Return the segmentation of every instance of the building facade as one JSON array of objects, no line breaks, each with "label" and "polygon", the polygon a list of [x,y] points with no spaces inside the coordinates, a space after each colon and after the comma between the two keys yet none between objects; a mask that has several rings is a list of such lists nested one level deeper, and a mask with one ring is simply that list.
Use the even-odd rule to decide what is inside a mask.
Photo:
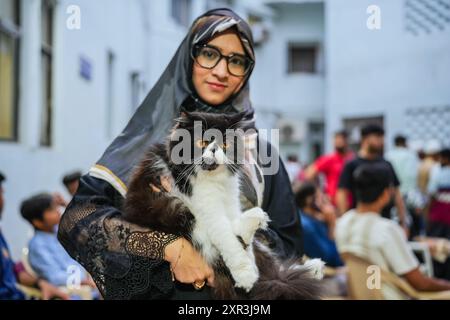
[{"label": "building facade", "polygon": [[[431,140],[439,140],[442,145],[450,145],[450,0],[381,0],[377,1],[359,0],[327,1],[325,6],[326,62],[327,69],[325,106],[326,140],[327,150],[332,148],[332,132],[345,127],[350,131],[353,145],[359,138],[359,128],[363,123],[377,122],[383,125],[386,131],[386,144],[389,149],[395,135],[402,134],[408,137],[412,146],[419,148]],[[371,18],[379,19],[379,28],[368,28],[367,22],[371,23]],[[368,8],[375,3],[378,8]]]},{"label": "building facade", "polygon": [[263,5],[261,1],[147,0],[1,0],[0,8],[0,169],[7,177],[4,186],[5,207],[1,224],[2,230],[11,245],[13,256],[19,258],[33,232],[30,226],[20,217],[19,208],[22,200],[39,192],[61,192],[68,196],[61,181],[64,174],[76,170],[86,173],[99,157],[115,136],[120,133],[135,110],[162,73],[184,37],[193,19],[208,9],[220,7],[231,7],[243,17],[252,21],[256,32],[260,31],[260,39],[264,38],[264,20],[270,18],[271,9]]}]

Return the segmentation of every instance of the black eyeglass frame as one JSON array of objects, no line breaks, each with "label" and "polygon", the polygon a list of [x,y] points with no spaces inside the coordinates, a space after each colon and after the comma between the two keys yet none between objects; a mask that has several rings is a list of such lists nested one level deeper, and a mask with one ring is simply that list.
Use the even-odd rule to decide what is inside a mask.
[{"label": "black eyeglass frame", "polygon": [[[245,55],[234,53],[233,53],[228,56],[223,55],[219,48],[216,47],[208,44],[204,44],[202,45],[195,45],[192,50],[191,53],[191,57],[197,64],[203,68],[208,69],[212,69],[216,67],[222,59],[225,59],[227,63],[227,69],[230,74],[237,77],[245,77],[249,72],[252,68],[254,62],[252,59]],[[215,64],[211,67],[206,67],[201,64],[197,61],[196,53],[203,48],[208,48],[217,51],[220,57]],[[242,75],[237,75],[230,71],[229,64],[229,60],[236,56],[241,57],[245,59],[247,63],[247,68],[245,69],[245,73]]]}]

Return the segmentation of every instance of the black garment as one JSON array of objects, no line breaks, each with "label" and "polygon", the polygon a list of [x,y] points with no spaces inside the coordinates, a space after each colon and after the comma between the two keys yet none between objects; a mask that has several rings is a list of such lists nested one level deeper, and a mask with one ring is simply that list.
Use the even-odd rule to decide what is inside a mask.
[{"label": "black garment", "polygon": [[[394,187],[398,187],[401,184],[395,172],[393,167],[390,162],[381,157],[372,160],[363,158],[359,156],[352,160],[348,161],[345,165],[341,174],[338,185],[338,188],[346,189],[351,194],[352,202],[349,208],[355,208],[356,206],[355,188],[354,183],[354,179],[353,175],[355,171],[360,165],[367,164],[378,164],[382,163],[388,167],[390,172],[390,182]],[[394,201],[395,200],[391,199],[390,203],[382,210],[381,215],[386,218],[391,218],[391,210],[394,205]]]},{"label": "black garment", "polygon": [[[70,255],[84,266],[92,276],[105,299],[210,299],[208,287],[198,292],[191,287],[172,282],[168,263],[163,260],[164,246],[177,237],[152,231],[124,221],[121,215],[122,196],[106,181],[86,175],[81,178],[77,192],[63,215],[58,234],[58,238]],[[295,209],[295,204],[287,173],[280,159],[280,169],[276,175],[264,177],[265,184],[263,208],[272,220],[265,235],[269,245],[282,257],[301,256],[303,251],[301,224]]]},{"label": "black garment", "polygon": [[[194,45],[208,42],[214,35],[230,28],[235,28],[248,57],[254,60],[253,41],[250,26],[230,9],[214,9],[196,19],[168,66],[120,135],[111,144],[87,175],[81,177],[79,189],[63,215],[58,234],[59,239],[70,255],[82,264],[93,277],[104,297],[108,299],[128,299],[139,298],[162,299],[192,298],[201,299],[209,297],[207,288],[197,292],[189,286],[173,286],[168,263],[163,260],[164,247],[177,237],[137,226],[123,220],[121,213],[121,206],[127,191],[127,184],[129,176],[136,164],[140,161],[150,145],[166,138],[181,110],[223,113],[245,112],[245,120],[254,123],[253,110],[249,96],[249,86],[248,81],[251,71],[245,77],[242,88],[221,105],[210,106],[199,100],[192,83],[192,66],[191,51]],[[280,168],[276,175],[259,177],[259,183],[265,182],[262,198],[262,208],[268,213],[271,220],[269,226],[270,230],[265,233],[268,244],[278,252],[280,256],[300,256],[303,252],[302,246],[301,225],[297,214],[288,176],[278,154],[274,154],[270,159],[280,161]],[[197,21],[206,16],[216,16],[212,19],[196,28]],[[255,197],[248,197],[244,190],[241,194],[249,200]]]}]

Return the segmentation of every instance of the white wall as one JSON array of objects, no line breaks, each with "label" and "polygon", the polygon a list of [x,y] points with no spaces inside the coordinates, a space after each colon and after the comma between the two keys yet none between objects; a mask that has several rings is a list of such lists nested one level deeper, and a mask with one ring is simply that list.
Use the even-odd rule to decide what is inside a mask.
[{"label": "white wall", "polygon": [[269,107],[285,112],[292,112],[298,114],[312,114],[322,116],[323,96],[323,74],[288,74],[288,43],[293,42],[315,42],[319,44],[323,42],[323,24],[322,5],[314,5],[294,5],[285,7],[281,6],[276,8],[273,26],[270,30],[269,40],[265,43],[263,47],[257,50],[257,62],[252,80],[252,90],[254,103],[262,108]]},{"label": "white wall", "polygon": [[[327,148],[330,150],[332,133],[341,127],[341,118],[346,117],[370,116],[380,114],[385,115],[386,141],[390,146],[393,136],[399,133],[404,133],[405,126],[404,118],[406,107],[444,105],[450,105],[450,27],[441,32],[434,32],[429,35],[414,36],[404,30],[404,22],[403,1],[379,0],[375,1],[361,0],[347,0],[343,1],[326,1],[326,61],[327,71],[326,100]],[[381,30],[369,30],[366,26],[366,21],[369,16],[366,12],[366,8],[374,3],[381,8]]]},{"label": "white wall", "polygon": [[[63,175],[69,171],[79,169],[85,172],[94,164],[111,141],[125,126],[132,113],[130,74],[138,70],[142,75],[145,86],[142,94],[143,98],[166,66],[186,32],[186,28],[176,25],[170,15],[170,1],[74,0],[59,0],[56,8],[54,32],[53,131],[53,143],[51,147],[39,147],[39,121],[41,106],[41,93],[39,84],[41,80],[40,59],[40,0],[22,0],[23,37],[21,42],[20,105],[19,129],[20,137],[18,142],[0,142],[0,170],[8,177],[4,185],[6,202],[3,214],[2,229],[10,245],[14,258],[18,258],[32,231],[26,222],[20,217],[19,206],[23,199],[35,193],[45,191],[65,191],[61,181]],[[106,123],[108,108],[106,104],[107,53],[110,49],[116,56],[112,133],[108,136]],[[66,29],[66,7],[73,4],[81,8],[81,30]],[[79,74],[79,55],[88,59],[92,66],[92,80],[86,81]]]},{"label": "white wall", "polygon": [[[252,99],[257,111],[270,112],[277,111],[286,118],[304,121],[317,120],[323,120],[324,104],[324,71],[314,74],[288,74],[288,43],[318,43],[320,47],[319,60],[323,71],[324,33],[323,4],[315,4],[300,4],[278,5],[273,6],[274,10],[274,15],[270,32],[269,39],[262,48],[258,49],[256,57],[257,61],[254,74],[252,76]],[[303,161],[309,159],[310,153],[308,142],[306,140],[297,151]]]}]

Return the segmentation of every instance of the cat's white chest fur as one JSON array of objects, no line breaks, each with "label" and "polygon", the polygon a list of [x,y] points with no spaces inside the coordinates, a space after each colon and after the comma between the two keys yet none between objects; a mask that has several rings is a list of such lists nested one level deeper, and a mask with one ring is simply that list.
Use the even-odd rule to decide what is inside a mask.
[{"label": "cat's white chest fur", "polygon": [[[220,255],[233,276],[237,286],[249,291],[257,280],[259,275],[254,256],[252,243],[254,234],[258,228],[266,228],[269,220],[267,215],[259,206],[241,213],[239,194],[239,177],[231,173],[223,166],[213,172],[205,171],[199,171],[196,177],[191,179],[192,193],[191,197],[183,196],[183,200],[195,218],[195,222],[192,234],[193,241],[201,245],[202,254],[208,263],[212,264],[217,261]],[[242,239],[247,248],[239,241],[238,236]]]},{"label": "cat's white chest fur", "polygon": [[239,199],[239,178],[231,175],[224,167],[224,170],[217,172],[200,171],[192,184],[192,195],[189,200],[189,206],[196,221],[193,232],[193,240],[202,244],[204,257],[210,262],[218,258],[218,250],[212,245],[210,237],[210,228],[217,228],[217,236],[227,234],[227,229],[232,231],[232,221],[239,218],[241,214]]}]

